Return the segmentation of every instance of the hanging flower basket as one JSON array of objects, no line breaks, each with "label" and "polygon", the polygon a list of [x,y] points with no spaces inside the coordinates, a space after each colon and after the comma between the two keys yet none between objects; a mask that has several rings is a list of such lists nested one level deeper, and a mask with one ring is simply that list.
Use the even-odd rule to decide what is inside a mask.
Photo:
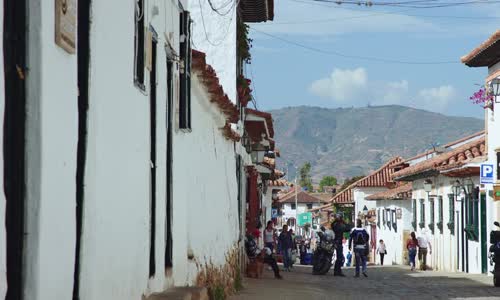
[{"label": "hanging flower basket", "polygon": [[483,106],[484,109],[488,108],[492,110],[494,109],[494,97],[489,87],[485,86],[480,89],[476,92],[469,98],[474,104],[478,104]]}]

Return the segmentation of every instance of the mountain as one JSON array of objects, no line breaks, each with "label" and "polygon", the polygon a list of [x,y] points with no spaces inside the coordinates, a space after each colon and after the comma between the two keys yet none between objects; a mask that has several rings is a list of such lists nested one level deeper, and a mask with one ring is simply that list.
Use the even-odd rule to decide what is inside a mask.
[{"label": "mountain", "polygon": [[[312,173],[314,182],[319,182],[324,175],[333,175],[340,179],[366,174],[376,169],[392,157],[397,156],[407,158],[425,151],[438,143],[442,145],[452,141],[484,129],[484,120],[466,117],[452,117],[437,113],[401,106],[389,105],[358,108],[343,108],[331,109],[305,106],[284,108],[270,111],[273,115],[275,132],[275,139],[281,152],[280,167],[286,170],[288,165],[300,166],[304,163],[309,161],[312,165]],[[289,167],[290,180],[296,175],[293,167]]]}]

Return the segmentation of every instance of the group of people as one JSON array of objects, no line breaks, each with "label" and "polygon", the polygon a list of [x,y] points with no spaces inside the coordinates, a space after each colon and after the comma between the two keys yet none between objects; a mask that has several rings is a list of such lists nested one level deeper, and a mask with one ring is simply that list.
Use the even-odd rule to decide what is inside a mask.
[{"label": "group of people", "polygon": [[427,268],[427,253],[432,254],[432,247],[430,241],[425,233],[417,238],[415,232],[411,232],[410,237],[407,242],[406,247],[408,251],[409,260],[410,266],[412,271],[414,271],[416,267],[416,261],[415,261],[417,254],[417,248],[418,250],[418,257],[420,264],[420,268],[425,271]]},{"label": "group of people", "polygon": [[[355,271],[355,277],[359,277],[362,273],[364,277],[368,277],[367,270],[367,262],[370,246],[370,238],[368,232],[363,228],[361,220],[358,219],[354,228],[348,224],[345,223],[341,214],[336,214],[332,223],[331,228],[334,233],[334,243],[336,255],[334,267],[334,276],[345,276],[342,270],[345,260],[343,252],[343,239],[345,233],[349,233],[349,239],[348,244],[349,252],[347,256],[347,266],[350,266],[353,252],[356,264]],[[268,221],[263,235],[264,245],[263,249],[259,249],[258,245],[256,241],[260,236],[260,229],[255,229],[253,233],[247,236],[246,248],[249,258],[254,258],[259,256],[263,256],[263,261],[273,269],[276,278],[282,279],[276,260],[273,256],[273,252],[275,249],[282,254],[284,271],[289,271],[293,266],[292,251],[296,246],[293,231],[284,225],[281,233],[277,235],[272,221]],[[430,242],[425,234],[417,238],[413,231],[406,245],[409,255],[410,266],[412,271],[416,268],[415,258],[418,254],[422,270],[426,270],[427,266],[427,253],[432,251]],[[381,239],[377,248],[377,252],[380,256],[380,262],[382,266],[384,262],[384,257],[387,253],[386,245]]]}]

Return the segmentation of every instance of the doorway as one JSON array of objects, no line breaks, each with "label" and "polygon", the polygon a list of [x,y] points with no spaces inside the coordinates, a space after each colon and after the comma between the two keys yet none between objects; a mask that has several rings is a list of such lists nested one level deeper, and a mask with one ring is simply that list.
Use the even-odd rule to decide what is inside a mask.
[{"label": "doorway", "polygon": [[24,276],[23,259],[25,247],[24,239],[25,225],[25,151],[26,95],[25,73],[26,59],[26,31],[27,25],[26,12],[26,0],[4,0],[4,25],[3,40],[5,83],[5,104],[3,149],[4,171],[4,189],[6,200],[6,225],[7,251],[7,279],[8,287],[6,300],[16,300],[23,299],[23,282]]}]

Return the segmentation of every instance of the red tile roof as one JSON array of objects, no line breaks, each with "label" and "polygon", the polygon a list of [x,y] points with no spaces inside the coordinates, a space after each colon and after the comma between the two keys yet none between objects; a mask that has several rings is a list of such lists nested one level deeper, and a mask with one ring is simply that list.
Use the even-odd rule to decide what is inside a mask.
[{"label": "red tile roof", "polygon": [[357,182],[356,187],[386,187],[388,182],[392,182],[392,178],[391,176],[394,172],[393,166],[398,164],[404,160],[400,157],[395,157],[390,160],[377,170]]},{"label": "red tile roof", "polygon": [[[449,148],[466,141],[475,137],[478,137],[485,134],[485,131],[483,130],[467,136],[461,138],[457,140],[451,142],[444,145],[443,148]],[[404,160],[403,163],[409,162],[416,159],[420,158],[433,153],[436,151],[432,150],[428,150],[428,151],[418,154],[415,156]]]},{"label": "red tile roof", "polygon": [[478,157],[486,154],[485,143],[485,138],[484,136],[479,139],[470,142],[454,149],[450,151],[421,162],[399,171],[393,174],[393,178],[399,180],[428,171],[439,171],[439,168],[448,167],[454,167]]},{"label": "red tile roof", "polygon": [[410,182],[411,183],[406,183],[401,185],[398,187],[381,192],[371,195],[365,198],[367,200],[392,200],[411,199],[412,197],[412,183]]},{"label": "red tile roof", "polygon": [[237,123],[239,118],[239,111],[236,105],[228,98],[219,82],[219,80],[215,71],[210,65],[206,63],[206,57],[205,53],[194,50],[192,52],[192,64],[193,70],[201,81],[205,86],[210,96],[210,102],[215,103],[218,107],[226,116],[229,123]]},{"label": "red tile roof", "polygon": [[377,170],[365,177],[355,182],[343,190],[338,193],[329,201],[335,203],[354,203],[354,194],[353,189],[356,187],[386,187],[388,183],[392,182],[391,176],[394,172],[393,166],[398,164],[402,162],[402,157],[395,157],[390,160]]},{"label": "red tile roof", "polygon": [[498,30],[480,45],[474,49],[468,54],[461,58],[461,62],[471,67],[490,66],[494,64],[500,60],[500,30]]},{"label": "red tile roof", "polygon": [[268,182],[268,185],[271,186],[282,187],[289,186],[289,184],[286,180],[282,179],[277,179],[279,180],[272,180]]},{"label": "red tile roof", "polygon": [[248,108],[246,108],[246,113],[248,114],[252,114],[266,119],[267,126],[270,134],[269,138],[274,138],[274,131],[272,115],[269,113],[252,109]]},{"label": "red tile roof", "polygon": [[221,130],[223,134],[226,139],[231,140],[237,142],[239,142],[241,138],[239,134],[231,128],[231,125],[227,120],[225,126],[221,128]]},{"label": "red tile roof", "polygon": [[265,22],[269,20],[274,20],[274,0],[241,0],[239,3],[239,10],[241,11],[241,15],[244,22],[254,23],[261,22]]},{"label": "red tile roof", "polygon": [[[297,202],[300,203],[325,203],[322,199],[315,197],[312,195],[304,191],[301,190],[297,192]],[[287,193],[279,197],[278,202],[279,203],[294,203],[295,201],[295,187],[294,187]]]}]

